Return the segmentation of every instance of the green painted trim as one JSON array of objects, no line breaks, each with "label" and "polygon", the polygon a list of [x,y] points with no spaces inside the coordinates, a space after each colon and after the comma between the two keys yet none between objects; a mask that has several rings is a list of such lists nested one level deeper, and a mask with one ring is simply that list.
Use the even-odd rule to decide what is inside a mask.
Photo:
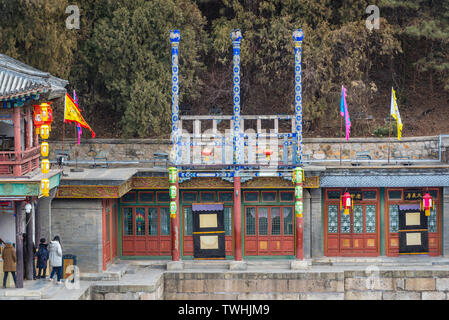
[{"label": "green painted trim", "polygon": [[[40,181],[34,181],[30,182],[22,181],[15,182],[11,180],[12,181],[8,181],[0,182],[0,196],[34,196],[41,197],[42,193],[40,189]],[[49,178],[50,184],[50,190],[59,186],[60,182],[60,173],[58,172]]]},{"label": "green painted trim", "polygon": [[386,213],[385,206],[385,188],[381,186],[380,191],[380,208],[379,212],[380,216],[380,227],[379,225],[380,231],[380,256],[385,256],[386,239],[385,230],[385,217]]}]

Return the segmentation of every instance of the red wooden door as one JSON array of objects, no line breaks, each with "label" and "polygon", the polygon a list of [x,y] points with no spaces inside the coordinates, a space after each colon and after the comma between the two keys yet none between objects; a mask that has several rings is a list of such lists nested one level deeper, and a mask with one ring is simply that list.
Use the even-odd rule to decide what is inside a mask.
[{"label": "red wooden door", "polygon": [[122,241],[123,249],[123,255],[128,256],[132,255],[139,256],[152,256],[171,255],[170,219],[168,207],[146,206],[127,206],[122,208],[123,226],[123,237]]},{"label": "red wooden door", "polygon": [[245,251],[245,255],[290,255],[294,254],[294,230],[293,207],[289,206],[247,206],[245,209],[245,237],[244,241]]},{"label": "red wooden door", "polygon": [[111,200],[107,199],[102,200],[103,210],[103,215],[102,219],[103,223],[103,261],[103,270],[106,270],[107,265],[112,262],[112,242],[111,237],[112,237],[111,233],[112,229],[112,211]]},{"label": "red wooden door", "polygon": [[333,199],[326,196],[324,209],[325,217],[325,221],[324,225],[325,231],[325,256],[378,256],[380,252],[379,243],[379,198],[377,190],[368,190],[366,194],[367,198],[362,201],[354,201],[353,207],[349,214],[345,215],[339,203],[339,198]]}]

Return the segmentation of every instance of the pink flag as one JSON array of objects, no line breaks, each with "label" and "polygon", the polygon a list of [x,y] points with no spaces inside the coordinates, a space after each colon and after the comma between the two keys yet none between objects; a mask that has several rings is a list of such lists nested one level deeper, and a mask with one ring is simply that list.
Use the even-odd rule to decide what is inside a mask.
[{"label": "pink flag", "polygon": [[345,89],[343,85],[342,87],[342,92],[340,108],[340,113],[342,117],[343,115],[345,119],[346,137],[347,142],[349,139],[351,123],[350,119],[347,105],[346,100],[346,87]]}]

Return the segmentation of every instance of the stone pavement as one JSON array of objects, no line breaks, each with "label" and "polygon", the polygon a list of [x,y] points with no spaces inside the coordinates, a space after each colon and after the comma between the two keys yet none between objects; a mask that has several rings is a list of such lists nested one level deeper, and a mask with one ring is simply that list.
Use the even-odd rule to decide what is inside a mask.
[{"label": "stone pavement", "polygon": [[[287,284],[293,285],[294,281],[306,284],[311,292],[293,293],[287,294],[266,292],[258,296],[254,293],[246,293],[244,297],[266,299],[292,297],[303,299],[313,297],[336,299],[349,298],[369,298],[380,299],[408,297],[419,299],[430,297],[449,299],[449,259],[441,257],[415,256],[402,256],[395,258],[386,257],[366,258],[331,258],[327,257],[303,261],[299,266],[295,266],[296,260],[276,259],[270,260],[250,259],[239,262],[228,260],[205,261],[201,260],[184,260],[174,264],[169,260],[120,260],[113,264],[103,274],[81,273],[78,286],[68,282],[61,285],[45,280],[24,280],[24,288],[18,289],[14,288],[0,289],[0,300],[153,300],[168,298],[189,297],[213,298],[204,287],[202,292],[192,292],[182,293],[182,290],[199,290],[198,285],[203,279],[205,284],[220,281],[232,286],[232,279],[261,279],[264,287],[271,278],[270,286],[278,282],[286,284],[284,290],[290,290]],[[382,285],[387,291],[382,293],[379,288],[371,292],[364,291],[357,287],[360,283],[364,285],[367,278],[373,271],[380,275]],[[319,294],[312,292],[311,284],[325,286],[317,289]],[[219,298],[243,297],[234,293],[234,295],[215,295]],[[168,282],[164,284],[164,273],[170,275],[165,277]],[[171,280],[171,287],[163,291]],[[169,290],[180,290],[180,295],[176,292],[169,292]],[[195,281],[189,283],[189,277]],[[223,279],[231,279],[228,283]],[[326,287],[329,292],[322,291]]]}]

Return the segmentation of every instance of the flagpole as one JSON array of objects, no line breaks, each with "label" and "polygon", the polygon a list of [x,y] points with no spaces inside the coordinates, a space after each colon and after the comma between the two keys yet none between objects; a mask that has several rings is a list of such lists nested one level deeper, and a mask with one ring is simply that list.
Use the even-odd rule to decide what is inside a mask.
[{"label": "flagpole", "polygon": [[340,115],[340,167],[342,164],[342,118]]},{"label": "flagpole", "polygon": [[391,135],[391,115],[389,115],[389,132],[388,147],[388,165],[390,162],[390,151]]}]

